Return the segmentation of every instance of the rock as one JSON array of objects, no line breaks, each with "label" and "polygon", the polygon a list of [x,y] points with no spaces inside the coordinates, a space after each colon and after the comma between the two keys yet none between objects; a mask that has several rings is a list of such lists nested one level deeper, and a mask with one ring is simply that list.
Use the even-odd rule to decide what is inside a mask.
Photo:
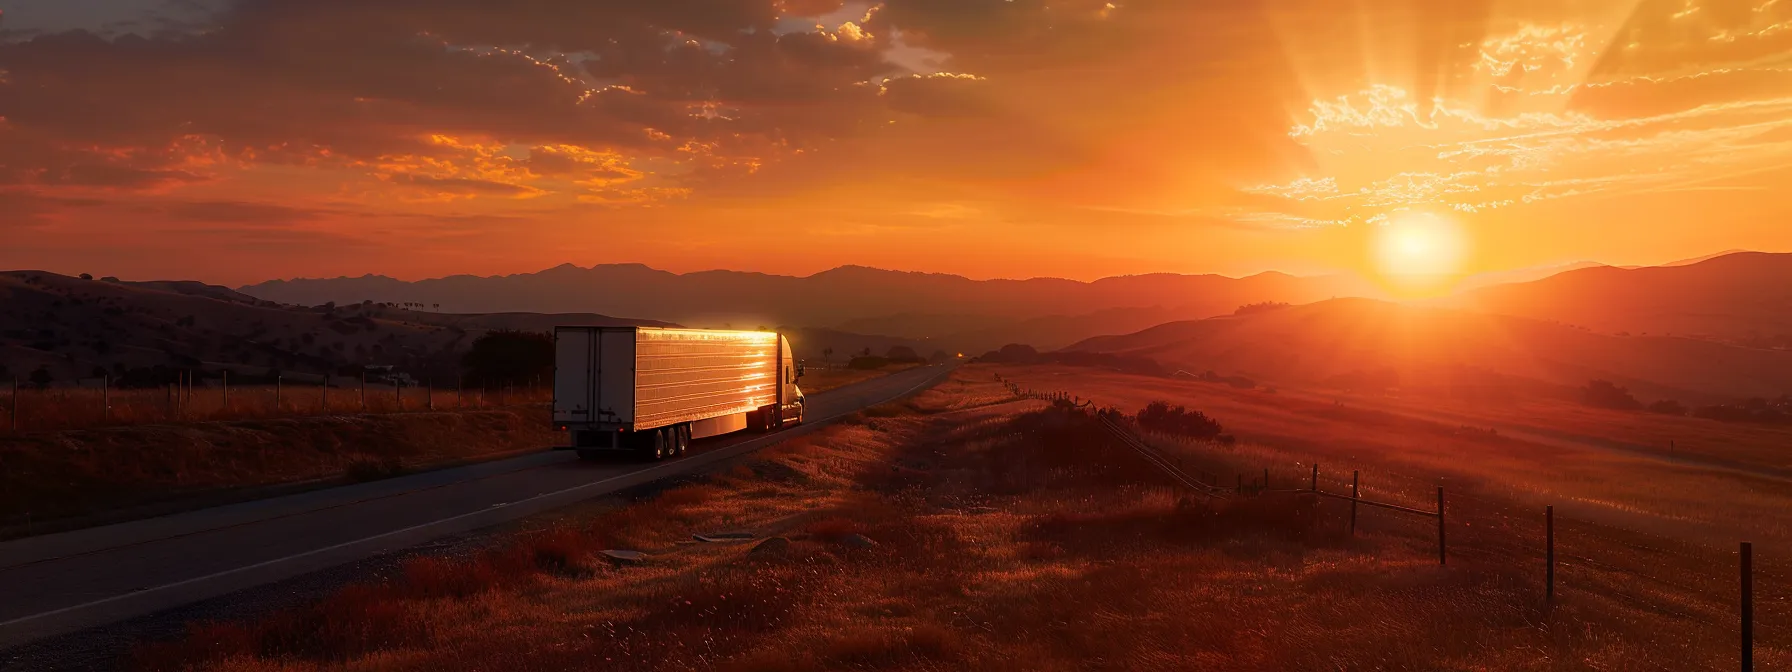
[{"label": "rock", "polygon": [[850,548],[867,549],[875,547],[878,544],[864,535],[854,533],[844,536],[838,541],[842,545]]},{"label": "rock", "polygon": [[758,543],[748,552],[749,556],[760,557],[781,557],[788,554],[791,544],[789,539],[782,537],[772,537]]},{"label": "rock", "polygon": [[613,564],[620,565],[640,565],[646,562],[647,556],[639,551],[627,550],[604,550],[599,553],[608,558]]},{"label": "rock", "polygon": [[712,543],[720,543],[752,540],[756,536],[749,532],[723,532],[721,533],[697,534],[693,535],[694,539],[701,542]]}]

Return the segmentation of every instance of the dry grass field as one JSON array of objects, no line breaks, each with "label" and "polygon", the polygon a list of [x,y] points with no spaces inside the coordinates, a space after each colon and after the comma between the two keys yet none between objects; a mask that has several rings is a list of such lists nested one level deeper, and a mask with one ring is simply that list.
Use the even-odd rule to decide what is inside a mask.
[{"label": "dry grass field", "polygon": [[[849,421],[763,452],[747,463],[641,501],[595,506],[542,521],[476,558],[418,558],[386,581],[350,586],[322,602],[251,622],[195,624],[184,639],[142,646],[129,663],[145,670],[812,670],[816,669],[1513,670],[1723,669],[1735,666],[1734,589],[1722,555],[1621,529],[1576,523],[1563,526],[1564,584],[1554,607],[1545,605],[1533,530],[1513,514],[1528,506],[1496,487],[1451,486],[1452,555],[1448,567],[1437,566],[1433,522],[1369,511],[1353,537],[1340,503],[1286,492],[1205,502],[1183,496],[1108,438],[1088,415],[1011,398],[986,367],[974,366],[912,401],[873,409]],[[1192,470],[1242,470],[1283,449],[1247,442],[1230,450],[1164,441]],[[1786,664],[1787,629],[1763,628],[1759,661],[1771,668]],[[740,530],[755,534],[752,543],[697,543],[691,534]],[[602,548],[645,551],[641,564],[607,562]],[[1783,601],[1763,606],[1762,622],[1787,618]],[[1356,431],[1395,434],[1412,428],[1383,426]],[[1277,468],[1271,479],[1294,481],[1293,468]],[[1379,498],[1401,498],[1404,491],[1384,485]],[[1045,370],[1004,372],[1072,379]]]},{"label": "dry grass field", "polygon": [[500,408],[545,403],[551,399],[551,390],[544,387],[438,388],[370,383],[363,388],[356,382],[338,380],[327,389],[317,382],[225,387],[215,384],[190,388],[124,389],[102,389],[97,379],[81,388],[18,389],[16,397],[10,390],[0,391],[0,434],[11,428],[15,412],[18,431],[82,429],[110,426],[322,416],[352,414]]}]

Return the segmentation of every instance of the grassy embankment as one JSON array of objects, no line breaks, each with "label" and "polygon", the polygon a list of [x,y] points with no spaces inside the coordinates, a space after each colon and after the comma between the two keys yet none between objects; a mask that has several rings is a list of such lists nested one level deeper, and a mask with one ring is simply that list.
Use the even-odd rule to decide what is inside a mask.
[{"label": "grassy embankment", "polygon": [[[560,517],[474,558],[418,558],[386,582],[351,586],[320,603],[249,623],[197,625],[184,640],[142,648],[132,662],[145,669],[276,670],[349,669],[833,669],[1574,670],[1689,669],[1734,665],[1725,600],[1656,595],[1628,572],[1584,566],[1553,609],[1544,607],[1534,560],[1522,547],[1488,548],[1437,567],[1428,523],[1365,513],[1358,536],[1347,534],[1342,507],[1305,496],[1271,495],[1208,505],[1182,500],[1127,454],[1114,449],[1087,417],[1009,399],[983,367],[971,367],[933,391],[761,453],[755,461],[643,501]],[[788,547],[689,543],[690,534],[736,529],[788,539]],[[1451,508],[1463,527],[1500,525],[1500,502],[1469,499]],[[1256,454],[1207,450],[1183,455],[1202,469],[1244,469]],[[1586,539],[1576,551],[1605,558],[1639,544],[1618,529],[1602,540]],[[645,564],[615,566],[595,552],[608,547],[647,551]],[[1764,664],[1784,663],[1783,637],[1770,634]]]}]

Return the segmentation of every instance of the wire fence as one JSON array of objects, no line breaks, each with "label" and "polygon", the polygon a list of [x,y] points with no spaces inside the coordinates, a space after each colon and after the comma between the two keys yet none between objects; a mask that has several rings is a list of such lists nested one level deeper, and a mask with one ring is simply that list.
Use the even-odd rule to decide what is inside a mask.
[{"label": "wire fence", "polygon": [[[1687,624],[1735,623],[1739,669],[1753,670],[1756,620],[1792,624],[1792,565],[1754,557],[1752,542],[1741,542],[1731,551],[1649,531],[1564,515],[1552,505],[1529,506],[1488,494],[1471,483],[1459,483],[1446,496],[1445,479],[1421,477],[1383,469],[1342,471],[1312,463],[1271,466],[1245,473],[1212,442],[1138,430],[1125,413],[1066,392],[1033,389],[997,374],[996,378],[1015,396],[1089,409],[1125,444],[1186,488],[1219,496],[1248,497],[1279,493],[1300,493],[1349,504],[1350,534],[1356,535],[1362,508],[1381,511],[1374,524],[1400,524],[1388,517],[1435,520],[1436,549],[1440,565],[1455,557],[1505,568],[1529,568],[1544,608],[1553,608],[1564,594],[1622,602],[1642,611],[1669,616]],[[1215,467],[1230,462],[1234,472],[1231,492],[1224,492],[1224,478],[1185,464],[1185,456]],[[1190,472],[1202,474],[1192,486],[1183,480]],[[1675,669],[1651,662],[1658,669]]]},{"label": "wire fence", "polygon": [[465,409],[489,409],[539,405],[551,400],[551,390],[531,380],[528,384],[496,384],[466,385],[457,379],[451,386],[439,387],[429,382],[370,379],[366,376],[257,379],[249,384],[234,383],[227,372],[215,380],[203,380],[190,371],[182,371],[175,382],[149,387],[118,388],[107,377],[83,380],[73,387],[28,387],[15,378],[0,394],[4,395],[0,409],[0,432],[51,431],[148,424],[358,414],[374,414]]}]

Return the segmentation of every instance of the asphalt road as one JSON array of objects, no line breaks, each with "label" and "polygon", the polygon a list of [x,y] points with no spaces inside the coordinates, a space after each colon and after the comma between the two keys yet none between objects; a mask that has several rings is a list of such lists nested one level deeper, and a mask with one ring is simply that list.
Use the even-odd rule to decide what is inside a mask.
[{"label": "asphalt road", "polygon": [[512,459],[40,537],[0,543],[0,649],[144,615],[513,520],[674,475],[688,473],[807,432],[860,409],[906,396],[942,380],[951,368],[930,365],[808,396],[807,425],[769,435],[743,434],[697,442],[687,457],[656,463],[583,463],[570,452],[544,452]]}]

